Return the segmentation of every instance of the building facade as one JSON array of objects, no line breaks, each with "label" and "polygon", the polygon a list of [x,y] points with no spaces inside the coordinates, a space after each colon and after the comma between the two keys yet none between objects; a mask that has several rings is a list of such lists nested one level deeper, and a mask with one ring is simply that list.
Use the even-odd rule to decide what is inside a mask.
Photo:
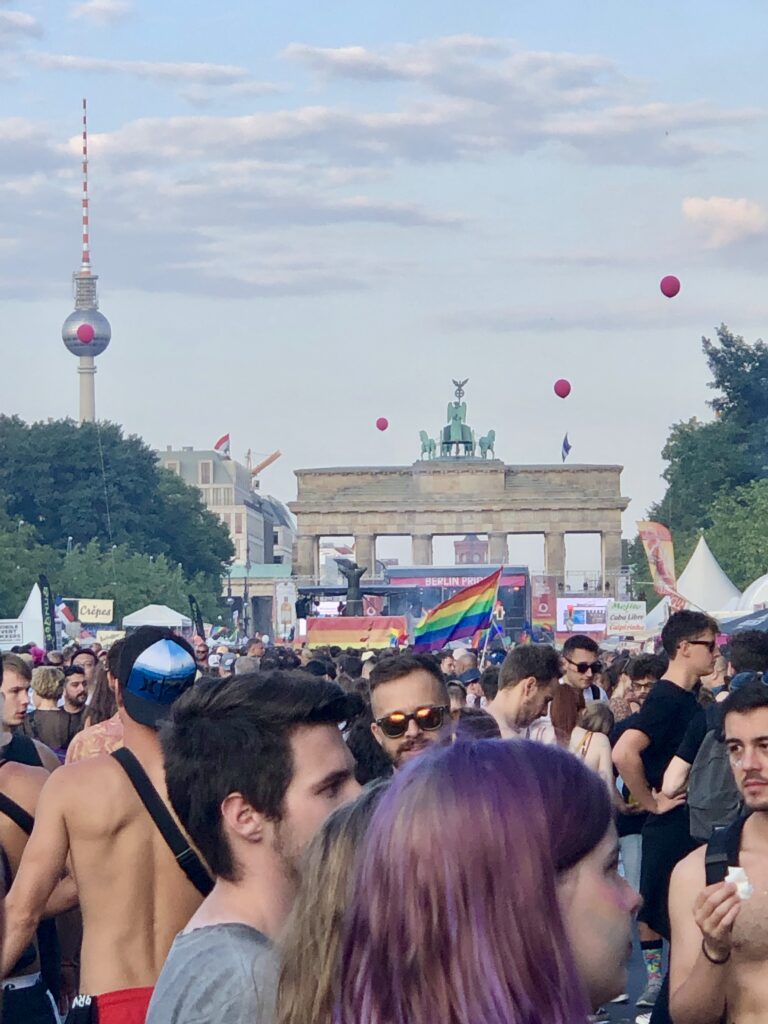
[{"label": "building facade", "polygon": [[205,504],[227,527],[235,549],[234,565],[272,564],[277,560],[282,564],[290,564],[294,531],[291,517],[284,505],[276,499],[259,495],[255,489],[257,485],[248,467],[213,450],[196,450],[191,447],[176,449],[168,446],[164,452],[159,453],[160,461],[165,468],[177,474],[187,483],[198,488]]}]

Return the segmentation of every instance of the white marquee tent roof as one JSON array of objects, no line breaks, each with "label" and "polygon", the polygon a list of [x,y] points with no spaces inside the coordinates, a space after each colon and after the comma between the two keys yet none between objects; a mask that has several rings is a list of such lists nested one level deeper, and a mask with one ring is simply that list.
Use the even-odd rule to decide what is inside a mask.
[{"label": "white marquee tent roof", "polygon": [[[706,541],[702,535],[687,565],[677,580],[677,588],[680,594],[687,599],[691,608],[699,608],[710,613],[714,613],[737,610],[741,597],[741,593],[728,577],[712,553]],[[647,616],[646,623],[647,629],[660,629],[668,615],[669,599],[665,597]]]},{"label": "white marquee tent roof", "polygon": [[742,596],[739,602],[738,608],[743,611],[748,612],[768,606],[768,574],[760,577],[747,587]]},{"label": "white marquee tent roof", "polygon": [[180,629],[191,627],[192,623],[191,619],[164,605],[151,604],[123,618],[122,625],[124,629],[135,628],[146,625]]}]

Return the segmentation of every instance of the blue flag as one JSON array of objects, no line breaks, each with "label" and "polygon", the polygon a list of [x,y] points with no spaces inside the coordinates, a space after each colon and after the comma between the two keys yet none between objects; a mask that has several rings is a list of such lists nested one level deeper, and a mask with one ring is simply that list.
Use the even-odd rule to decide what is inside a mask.
[{"label": "blue flag", "polygon": [[562,447],[562,461],[565,462],[568,456],[572,449],[572,445],[570,443],[568,438],[568,434],[566,433],[563,440]]}]

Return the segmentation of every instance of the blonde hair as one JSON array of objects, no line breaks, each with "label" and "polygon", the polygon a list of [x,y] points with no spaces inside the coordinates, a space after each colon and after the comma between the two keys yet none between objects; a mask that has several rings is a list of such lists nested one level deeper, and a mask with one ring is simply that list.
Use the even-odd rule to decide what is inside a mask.
[{"label": "blonde hair", "polygon": [[353,868],[357,852],[379,800],[389,783],[385,780],[369,785],[355,801],[336,810],[327,820],[309,846],[303,860],[299,892],[282,937],[282,966],[278,988],[275,1024],[331,1024],[334,1005],[338,997],[339,961],[343,919],[349,901],[354,874]]},{"label": "blonde hair", "polygon": [[599,701],[588,701],[578,721],[581,727],[591,732],[603,734],[609,736],[615,724],[615,717],[607,703]]},{"label": "blonde hair", "polygon": [[51,666],[41,666],[33,669],[31,680],[31,687],[41,699],[58,700],[61,696],[63,691],[65,676],[63,671],[59,667]]}]

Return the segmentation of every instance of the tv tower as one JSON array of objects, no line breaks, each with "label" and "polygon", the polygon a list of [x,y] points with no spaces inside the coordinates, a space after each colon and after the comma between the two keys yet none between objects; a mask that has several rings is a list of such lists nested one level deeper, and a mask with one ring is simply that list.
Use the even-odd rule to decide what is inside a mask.
[{"label": "tv tower", "polygon": [[111,340],[111,329],[108,319],[99,311],[97,292],[98,275],[92,273],[90,259],[89,228],[87,101],[83,98],[82,165],[83,182],[82,189],[82,255],[80,270],[73,273],[75,308],[63,323],[62,338],[68,350],[79,358],[80,394],[79,422],[95,422],[95,357],[104,352]]}]

